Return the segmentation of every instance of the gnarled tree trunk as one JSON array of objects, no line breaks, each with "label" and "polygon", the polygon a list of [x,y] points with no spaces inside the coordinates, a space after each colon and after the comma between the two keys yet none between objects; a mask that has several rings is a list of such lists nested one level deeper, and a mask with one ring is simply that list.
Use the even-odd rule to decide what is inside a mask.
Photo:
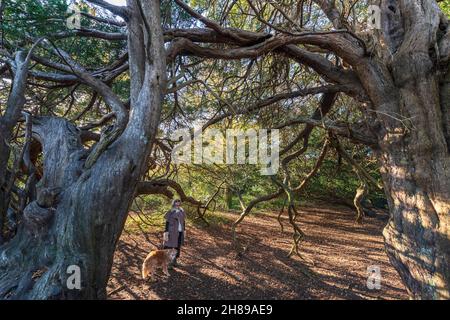
[{"label": "gnarled tree trunk", "polygon": [[[329,82],[340,84],[339,89],[361,101],[371,101],[362,109],[372,129],[370,143],[378,157],[392,217],[384,231],[387,252],[391,261],[400,274],[411,296],[415,298],[450,299],[450,93],[450,32],[447,18],[442,15],[435,0],[377,0],[368,2],[381,6],[382,16],[381,27],[372,46],[367,46],[347,32],[306,33],[302,35],[264,35],[222,28],[219,24],[201,18],[181,1],[175,1],[197,19],[201,19],[209,28],[206,33],[191,37],[199,41],[232,44],[233,48],[210,49],[195,44],[181,33],[180,39],[174,40],[168,54],[169,60],[179,54],[189,54],[218,59],[254,58],[267,52],[286,54],[311,67]],[[57,63],[58,69],[75,74],[86,84],[94,88],[115,113],[116,121],[111,134],[106,133],[88,153],[81,144],[79,131],[64,119],[44,117],[33,118],[33,135],[41,142],[44,154],[44,175],[37,187],[37,199],[25,207],[23,221],[16,237],[0,249],[0,298],[104,298],[115,246],[124,224],[137,182],[144,172],[160,116],[162,90],[165,86],[165,53],[157,0],[129,0],[126,9],[112,8],[112,12],[123,16],[127,24],[131,91],[129,116],[119,99],[103,84],[74,64],[70,67]],[[341,70],[319,55],[295,44],[318,46],[341,57],[353,70]],[[315,0],[338,30],[349,27],[335,6],[335,1]],[[68,268],[71,264],[81,268],[81,290],[71,290],[66,284]],[[282,191],[252,202],[244,211],[242,218],[256,203],[282,195]],[[70,57],[64,56],[65,63],[72,63]],[[90,1],[108,6],[105,1]],[[222,114],[217,121],[227,116]]]},{"label": "gnarled tree trunk", "polygon": [[[34,117],[33,122],[33,136],[42,144],[44,157],[44,174],[37,186],[37,200],[32,202],[25,208],[23,220],[17,235],[0,249],[0,299],[89,299],[106,298],[106,286],[109,276],[115,247],[124,225],[137,183],[147,168],[147,161],[159,122],[163,89],[165,85],[165,55],[158,0],[142,1],[129,0],[127,10],[129,34],[128,42],[131,82],[131,106],[128,122],[122,133],[86,168],[86,159],[90,156],[81,143],[79,130],[65,119],[50,117]],[[67,280],[72,274],[70,268],[73,264],[80,268],[81,290],[67,286]],[[100,84],[96,89],[108,99],[112,94]]]},{"label": "gnarled tree trunk", "polygon": [[426,299],[450,299],[450,160],[449,119],[450,112],[448,96],[449,88],[449,54],[450,38],[447,19],[441,15],[435,1],[406,0],[405,1],[382,1],[382,15],[388,23],[383,23],[378,44],[381,58],[369,58],[365,65],[357,67],[363,83],[374,105],[368,112],[376,115],[378,121],[374,128],[378,137],[380,148],[377,152],[379,156],[383,179],[392,217],[383,232],[389,259],[399,273],[412,297]]},{"label": "gnarled tree trunk", "polygon": [[440,105],[437,100],[438,92],[424,83],[419,88],[413,87],[404,95],[406,99],[399,102],[411,116],[416,116],[417,120],[412,122],[415,128],[397,128],[398,132],[387,132],[383,140],[384,144],[381,153],[382,174],[391,214],[391,218],[383,233],[385,238],[387,252],[392,263],[399,273],[412,297],[430,299],[442,298],[446,299],[450,298],[450,173],[450,161],[440,115]]}]

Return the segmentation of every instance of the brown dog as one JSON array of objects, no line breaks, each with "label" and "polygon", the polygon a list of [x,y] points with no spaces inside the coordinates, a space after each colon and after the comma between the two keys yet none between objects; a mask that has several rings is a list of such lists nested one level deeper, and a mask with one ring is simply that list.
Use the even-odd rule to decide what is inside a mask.
[{"label": "brown dog", "polygon": [[155,272],[158,267],[161,267],[164,273],[168,276],[170,275],[168,271],[168,267],[170,262],[175,258],[177,252],[176,249],[167,249],[163,250],[155,250],[150,252],[147,256],[143,263],[142,268],[142,278],[145,280],[150,273],[150,277],[153,278]]}]

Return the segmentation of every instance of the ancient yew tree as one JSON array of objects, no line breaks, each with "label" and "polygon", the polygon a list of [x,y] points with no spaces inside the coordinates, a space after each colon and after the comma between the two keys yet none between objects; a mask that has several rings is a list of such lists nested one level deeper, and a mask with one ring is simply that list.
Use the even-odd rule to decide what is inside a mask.
[{"label": "ancient yew tree", "polygon": [[[30,1],[2,1],[2,48],[0,52],[0,73],[7,89],[7,100],[1,101],[0,136],[0,299],[57,299],[104,298],[116,244],[124,225],[130,205],[137,194],[159,194],[171,197],[174,191],[187,201],[205,211],[209,206],[186,195],[178,183],[168,176],[148,177],[149,168],[170,166],[170,153],[173,143],[164,137],[173,127],[167,125],[168,121],[194,110],[181,110],[179,98],[200,86],[211,92],[207,82],[216,65],[225,61],[242,65],[230,76],[231,66],[223,68],[223,89],[231,85],[224,81],[236,78],[252,94],[230,103],[216,93],[217,107],[203,106],[204,128],[249,117],[268,128],[278,128],[284,133],[279,172],[272,180],[274,191],[256,198],[247,204],[241,201],[242,213],[236,225],[260,202],[285,197],[295,241],[302,239],[302,233],[295,223],[295,199],[317,172],[331,149],[353,166],[362,182],[354,202],[357,209],[368,186],[377,184],[342,147],[342,140],[369,148],[378,162],[391,217],[383,233],[388,255],[412,298],[449,299],[450,294],[450,29],[447,16],[436,0],[337,1],[333,0],[277,1],[213,1],[207,11],[180,0],[127,0],[127,6],[115,6],[103,0],[91,0],[81,3],[81,24],[78,28],[64,29],[65,17],[58,28],[37,28],[26,31],[20,21],[34,25],[51,5],[64,13],[68,5],[64,0]],[[317,131],[325,132],[326,137],[317,151],[315,164],[302,180],[296,181],[290,168],[309,147],[309,138]],[[67,267],[77,265],[81,270],[81,291],[67,288]],[[297,115],[293,101],[311,96],[314,111],[309,116]],[[380,8],[379,25],[366,31],[369,4]],[[343,101],[352,107],[353,114],[343,119],[335,110],[342,107]],[[268,59],[274,68],[268,73],[264,66]],[[49,105],[47,98],[55,94],[60,96]],[[292,113],[292,117],[281,116],[275,110]],[[89,51],[89,46],[97,48],[104,56]],[[76,97],[90,97],[83,104]],[[235,89],[235,96],[246,90]],[[165,155],[161,164],[157,154]],[[164,105],[169,109],[163,118]]]}]

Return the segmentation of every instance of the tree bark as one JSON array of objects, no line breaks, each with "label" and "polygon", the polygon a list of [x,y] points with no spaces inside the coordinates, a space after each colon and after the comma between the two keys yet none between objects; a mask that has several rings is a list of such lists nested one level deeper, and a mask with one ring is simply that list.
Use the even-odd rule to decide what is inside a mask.
[{"label": "tree bark", "polygon": [[[137,183],[147,168],[149,156],[159,122],[163,88],[165,88],[165,53],[158,0],[144,1],[129,0],[127,9],[129,14],[127,22],[130,31],[128,41],[131,81],[131,103],[129,120],[122,134],[102,152],[89,167],[84,166],[90,153],[81,145],[80,132],[73,124],[63,119],[51,117],[37,117],[33,119],[33,135],[42,145],[44,157],[44,174],[37,186],[37,200],[32,202],[25,208],[23,221],[15,237],[0,248],[0,299],[106,299],[106,286],[110,273],[115,247],[124,225]],[[81,290],[66,285],[72,275],[69,271],[73,264],[80,268]]]},{"label": "tree bark", "polygon": [[368,108],[367,113],[376,115],[377,122],[372,127],[378,136],[379,150],[376,150],[380,161],[382,176],[390,210],[390,219],[383,232],[387,253],[391,262],[399,273],[411,297],[418,299],[450,299],[450,142],[448,133],[449,105],[448,99],[449,33],[448,21],[440,12],[435,1],[406,0],[395,2],[386,0],[381,2],[382,16],[387,17],[380,33],[378,56],[369,58],[356,68],[360,78],[373,103],[373,109]]},{"label": "tree bark", "polygon": [[10,61],[11,68],[13,71],[14,77],[11,92],[8,98],[5,114],[0,117],[0,246],[4,240],[3,234],[9,202],[8,178],[9,176],[8,167],[8,163],[11,153],[11,149],[9,144],[13,135],[13,130],[19,120],[21,112],[25,103],[25,93],[28,70],[29,56],[25,51],[20,51],[16,53],[14,61]]},{"label": "tree bark", "polygon": [[229,186],[226,186],[225,191],[225,201],[227,211],[232,209],[232,199],[233,195],[232,190]]},{"label": "tree bark", "polygon": [[[434,0],[378,0],[373,2],[382,8],[382,26],[370,50],[346,33],[324,33],[294,37],[284,35],[272,37],[256,48],[247,45],[244,38],[231,35],[217,24],[212,25],[220,37],[245,46],[226,50],[206,49],[182,38],[175,42],[169,56],[184,52],[213,58],[232,59],[258,56],[266,52],[279,50],[308,65],[333,83],[348,82],[354,89],[344,91],[360,100],[371,100],[363,111],[379,144],[374,151],[378,156],[391,214],[390,220],[383,233],[389,258],[399,273],[413,298],[450,299],[450,98],[450,39],[449,24]],[[115,246],[122,230],[137,183],[147,167],[147,161],[159,122],[162,90],[165,86],[165,56],[158,1],[129,0],[126,9],[107,4],[107,9],[123,17],[127,24],[130,80],[130,112],[121,112],[122,104],[105,86],[81,68],[70,66],[82,80],[101,95],[115,113],[117,129],[113,138],[104,135],[95,149],[85,150],[81,143],[79,131],[68,121],[59,118],[39,117],[33,119],[33,135],[42,145],[44,156],[44,174],[37,186],[37,198],[27,206],[16,237],[0,248],[0,299],[55,299],[104,298]],[[298,47],[294,43],[316,45],[337,55],[353,68],[350,74],[331,69],[329,61]],[[324,11],[338,30],[346,27],[333,5],[334,1],[320,1]],[[70,290],[66,283],[69,275],[67,271],[72,264],[81,268],[81,290]],[[251,202],[242,217],[257,203],[284,194],[280,191]],[[0,171],[6,167],[7,156],[0,160]],[[1,133],[4,138],[7,134],[2,123]],[[2,138],[0,148],[8,149]],[[90,1],[105,5],[104,1]],[[365,90],[362,96],[359,84]]]},{"label": "tree bark", "polygon": [[[385,238],[386,248],[390,260],[401,276],[412,298],[436,299],[450,299],[450,198],[450,163],[446,143],[443,136],[443,131],[434,129],[432,124],[440,124],[439,104],[429,102],[435,101],[436,93],[432,91],[427,94],[425,88],[417,88],[418,92],[422,92],[420,97],[411,92],[407,94],[408,99],[415,99],[418,103],[408,102],[408,109],[412,112],[417,112],[423,120],[414,122],[417,127],[408,133],[386,133],[385,143],[381,152],[381,158],[382,175],[388,199],[391,217],[383,233]],[[426,112],[434,109],[435,112]]]}]

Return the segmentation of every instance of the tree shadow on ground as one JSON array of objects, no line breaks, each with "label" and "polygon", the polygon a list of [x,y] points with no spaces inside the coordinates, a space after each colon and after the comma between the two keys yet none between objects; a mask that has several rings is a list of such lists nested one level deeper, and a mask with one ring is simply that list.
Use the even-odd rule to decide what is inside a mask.
[{"label": "tree shadow on ground", "polygon": [[[353,228],[353,213],[323,209],[309,209],[301,215],[299,222],[306,230],[307,240],[302,245],[301,250],[305,260],[295,257],[286,257],[290,247],[291,234],[286,223],[285,233],[281,232],[275,215],[267,214],[258,214],[245,220],[240,227],[239,240],[247,248],[244,254],[238,256],[234,250],[229,225],[212,226],[205,229],[191,227],[187,244],[183,249],[180,261],[181,265],[170,272],[171,276],[167,278],[159,274],[157,281],[152,282],[140,280],[140,266],[145,257],[158,241],[155,235],[124,235],[118,245],[109,288],[110,298],[117,299],[368,299],[385,299],[408,298],[395,272],[389,264],[384,252],[381,236],[381,230],[383,226],[382,222],[367,221],[365,226]],[[380,291],[372,291],[367,288],[366,266],[376,262],[381,266],[386,280]]]}]

